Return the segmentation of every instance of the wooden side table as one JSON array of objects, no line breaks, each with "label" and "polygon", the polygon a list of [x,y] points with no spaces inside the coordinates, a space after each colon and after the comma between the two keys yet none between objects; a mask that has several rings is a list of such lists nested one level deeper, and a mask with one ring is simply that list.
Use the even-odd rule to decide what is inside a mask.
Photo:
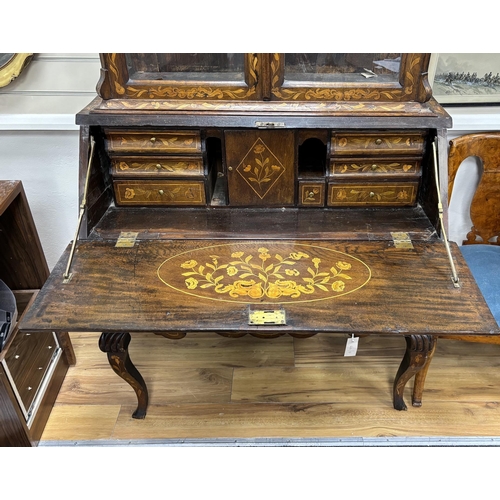
[{"label": "wooden side table", "polygon": [[[74,364],[74,354],[68,333],[56,334],[50,331],[40,335],[32,335],[28,332],[20,333],[16,327],[10,335],[4,348],[0,353],[0,446],[37,446],[65,375],[70,364]],[[18,310],[18,322],[22,317],[24,312],[33,301],[49,275],[49,270],[21,181],[0,181],[0,277],[14,293]]]}]

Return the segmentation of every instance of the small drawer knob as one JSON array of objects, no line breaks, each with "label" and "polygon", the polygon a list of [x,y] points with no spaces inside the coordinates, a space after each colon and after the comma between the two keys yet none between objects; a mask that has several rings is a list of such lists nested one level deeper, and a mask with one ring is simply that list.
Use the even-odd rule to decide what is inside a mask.
[{"label": "small drawer knob", "polygon": [[160,195],[163,195],[164,194],[164,190],[161,189],[158,191]]},{"label": "small drawer knob", "polygon": [[378,145],[382,144],[382,139],[378,138],[375,140],[375,144]]},{"label": "small drawer knob", "polygon": [[376,195],[375,194],[374,192],[370,192],[369,194],[370,198],[372,198]]},{"label": "small drawer knob", "polygon": [[158,163],[157,165],[156,163],[156,168],[159,169],[163,168],[162,167],[162,165]]},{"label": "small drawer knob", "polygon": [[150,141],[154,143],[156,140],[156,138],[155,137],[151,137]]},{"label": "small drawer knob", "polygon": [[233,170],[233,167],[232,166],[228,166],[228,170],[231,171]]},{"label": "small drawer knob", "polygon": [[378,167],[378,165],[376,164],[372,164],[371,168],[372,170],[376,170]]}]

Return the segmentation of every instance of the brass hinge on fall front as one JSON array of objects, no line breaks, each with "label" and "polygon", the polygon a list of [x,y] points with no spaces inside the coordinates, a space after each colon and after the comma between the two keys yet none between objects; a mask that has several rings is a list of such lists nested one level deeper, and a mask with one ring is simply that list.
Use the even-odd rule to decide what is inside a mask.
[{"label": "brass hinge on fall front", "polygon": [[404,249],[413,249],[414,247],[412,243],[411,239],[408,233],[404,232],[391,232],[391,235],[393,239],[394,246],[395,248]]},{"label": "brass hinge on fall front", "polygon": [[87,194],[89,181],[90,176],[91,164],[93,158],[95,143],[94,139],[91,135],[90,140],[90,150],[85,181],[84,190],[80,206],[80,210],[77,227],[71,248],[69,257],[66,269],[63,275],[63,283],[68,283],[71,279],[72,275],[70,272],[71,265],[72,263],[80,229],[85,211],[86,211],[87,198]]}]

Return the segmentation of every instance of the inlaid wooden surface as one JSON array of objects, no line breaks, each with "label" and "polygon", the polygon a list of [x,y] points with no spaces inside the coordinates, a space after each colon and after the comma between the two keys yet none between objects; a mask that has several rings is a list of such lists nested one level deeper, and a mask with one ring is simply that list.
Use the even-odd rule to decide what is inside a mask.
[{"label": "inlaid wooden surface", "polygon": [[130,348],[131,357],[144,376],[150,391],[151,403],[144,421],[130,418],[135,406],[135,397],[130,387],[112,372],[103,353],[97,347],[98,333],[71,333],[78,362],[70,368],[44,432],[41,444],[86,442],[157,441],[172,439],[335,438],[412,437],[500,437],[500,346],[440,340],[428,374],[422,407],[399,412],[392,408],[391,389],[394,376],[404,351],[404,339],[371,336],[360,338],[357,356],[343,357],[346,338],[320,335],[307,339],[293,339],[287,336],[269,340],[252,338],[226,339],[210,333],[189,335],[183,340],[173,341],[151,334],[134,335]]},{"label": "inlaid wooden surface", "polygon": [[[72,265],[72,279],[64,284],[62,278],[68,255],[63,256],[19,328],[29,331],[54,331],[175,332],[197,331],[248,332],[258,334],[307,334],[311,332],[403,334],[498,334],[499,330],[455,245],[454,255],[462,286],[455,288],[450,278],[451,272],[444,245],[438,242],[428,243],[415,242],[412,249],[396,249],[393,242],[350,242],[202,241],[142,241],[130,248],[116,248],[113,242],[81,242]],[[249,309],[284,308],[287,324],[255,326],[249,324]]]}]

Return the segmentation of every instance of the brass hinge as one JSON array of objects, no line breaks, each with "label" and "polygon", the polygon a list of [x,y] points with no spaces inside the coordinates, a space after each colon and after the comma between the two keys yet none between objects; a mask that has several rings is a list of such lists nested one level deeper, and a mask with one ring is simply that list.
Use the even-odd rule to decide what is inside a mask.
[{"label": "brass hinge", "polygon": [[404,232],[391,232],[391,235],[393,239],[394,246],[395,248],[404,249],[412,249],[414,248],[410,237],[408,233]]},{"label": "brass hinge", "polygon": [[140,233],[136,232],[121,232],[119,236],[115,245],[115,247],[130,248],[134,246],[138,235]]}]

